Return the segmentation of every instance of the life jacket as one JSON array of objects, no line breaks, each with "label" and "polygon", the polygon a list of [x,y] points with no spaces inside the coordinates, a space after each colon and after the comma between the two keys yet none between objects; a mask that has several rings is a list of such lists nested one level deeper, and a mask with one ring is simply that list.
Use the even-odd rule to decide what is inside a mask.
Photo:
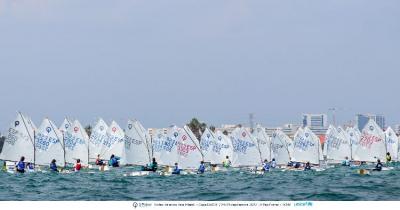
[{"label": "life jacket", "polygon": [[77,163],[75,167],[76,172],[77,171],[80,171],[82,167],[81,163]]}]

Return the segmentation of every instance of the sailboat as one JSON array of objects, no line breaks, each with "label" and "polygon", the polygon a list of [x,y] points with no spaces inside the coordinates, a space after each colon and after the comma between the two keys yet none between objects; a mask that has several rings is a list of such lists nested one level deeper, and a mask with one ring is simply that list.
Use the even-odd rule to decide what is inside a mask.
[{"label": "sailboat", "polygon": [[233,131],[231,135],[231,139],[233,147],[232,167],[254,167],[259,166],[263,162],[257,145],[257,141],[246,129],[242,127],[238,127]]},{"label": "sailboat", "polygon": [[386,152],[385,135],[381,128],[376,123],[374,120],[369,120],[362,132],[359,142],[358,146],[354,154],[354,160],[359,161],[372,162],[376,162],[378,158],[383,162],[385,162]]},{"label": "sailboat", "polygon": [[122,166],[126,164],[125,151],[125,133],[115,121],[112,121],[112,122],[106,132],[106,137],[103,141],[102,144],[101,157],[103,157],[109,159],[113,155],[120,158],[120,162]]},{"label": "sailboat", "polygon": [[164,129],[154,129],[152,132],[151,138],[152,152],[152,157],[155,158],[161,165],[161,154],[163,149],[163,145],[167,138],[166,134],[164,133]]},{"label": "sailboat", "polygon": [[[103,143],[107,137],[106,133],[107,135],[108,126],[103,119],[100,118],[93,129],[89,140],[89,162],[94,162],[97,158],[98,155],[101,155],[102,147]],[[108,157],[101,157],[102,159],[106,158],[110,158]]]},{"label": "sailboat", "polygon": [[351,147],[350,140],[347,135],[345,131],[341,127],[335,128],[335,127],[331,125],[328,130],[326,136],[326,140],[324,150],[324,155],[326,155],[329,163],[340,163],[346,159],[351,157]]},{"label": "sailboat", "polygon": [[220,131],[217,131],[215,134],[215,138],[216,140],[212,150],[213,150],[214,154],[214,160],[216,164],[221,164],[226,160],[226,156],[227,157],[231,158],[233,155],[233,147],[232,142],[229,137],[224,134]]},{"label": "sailboat", "polygon": [[63,145],[63,139],[62,134],[55,125],[52,121],[47,118],[44,119],[35,136],[35,164],[42,166],[48,166],[53,159],[57,160],[56,161],[58,166],[65,167],[65,153]]},{"label": "sailboat", "polygon": [[180,131],[177,139],[177,143],[178,163],[180,167],[180,168],[185,169],[193,170],[197,169],[200,164],[201,161],[204,161],[203,155],[200,148],[199,142],[195,135],[193,133],[188,126],[185,125]]},{"label": "sailboat", "polygon": [[[35,163],[34,150],[34,138],[35,132],[32,125],[28,124],[28,119],[30,118],[24,116],[21,112],[18,112],[17,116],[15,120],[11,125],[8,130],[8,135],[4,143],[2,150],[0,154],[0,159],[4,161],[18,162],[23,155],[25,158],[25,162],[31,163]],[[14,164],[9,163],[12,167]]]},{"label": "sailboat", "polygon": [[204,161],[212,164],[216,164],[219,163],[215,160],[216,156],[214,151],[213,150],[214,146],[216,143],[216,138],[214,133],[208,128],[206,128],[201,137],[200,146],[202,152],[204,156]]},{"label": "sailboat", "polygon": [[262,160],[266,160],[270,161],[272,160],[272,156],[271,139],[265,131],[265,130],[261,125],[257,125],[253,133],[253,136],[256,138],[257,142],[261,157]]},{"label": "sailboat", "polygon": [[170,166],[170,167],[174,166],[174,164],[178,162],[178,155],[177,148],[179,135],[182,133],[180,128],[177,127],[177,126],[173,126],[168,129],[166,137],[159,142],[154,142],[153,140],[153,143],[155,143],[154,147],[154,151],[159,153],[160,158],[159,160],[159,164],[165,166]]},{"label": "sailboat", "polygon": [[125,156],[127,165],[133,165],[144,166],[151,162],[152,157],[151,152],[149,145],[150,144],[147,133],[141,127],[140,123],[135,120],[129,120],[128,123],[125,134]]},{"label": "sailboat", "polygon": [[278,166],[286,166],[289,162],[291,159],[293,155],[293,143],[291,139],[284,133],[280,130],[276,130],[272,135],[272,140],[271,138],[272,144],[272,156],[275,160]]},{"label": "sailboat", "polygon": [[351,153],[350,160],[354,160],[354,155],[357,148],[359,144],[361,133],[358,129],[359,128],[352,127],[348,127],[346,130],[347,135],[349,140],[350,140],[351,148]]},{"label": "sailboat", "polygon": [[297,163],[298,162],[304,163],[309,162],[312,164],[318,165],[320,164],[320,160],[323,160],[323,156],[322,151],[320,140],[308,127],[303,128],[305,129],[299,129],[296,133],[294,139],[294,150],[293,157]]},{"label": "sailboat", "polygon": [[394,131],[390,126],[385,132],[386,138],[386,144],[387,152],[391,154],[392,160],[393,161],[398,161],[399,145],[399,139]]},{"label": "sailboat", "polygon": [[75,164],[78,159],[80,160],[82,165],[84,166],[88,166],[89,164],[89,147],[88,149],[89,138],[85,130],[81,124],[78,120],[75,120],[72,125],[68,126],[65,131],[64,134],[65,153],[65,157],[66,163],[71,165]]}]

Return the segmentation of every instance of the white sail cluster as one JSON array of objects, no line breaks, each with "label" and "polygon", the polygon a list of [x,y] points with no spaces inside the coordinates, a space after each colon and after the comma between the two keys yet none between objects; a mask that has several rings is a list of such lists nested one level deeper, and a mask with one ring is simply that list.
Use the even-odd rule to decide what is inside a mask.
[{"label": "white sail cluster", "polygon": [[120,165],[134,165],[145,166],[155,158],[161,166],[174,166],[177,162],[182,169],[196,169],[202,161],[221,166],[229,157],[233,167],[244,167],[259,166],[266,160],[275,160],[278,165],[285,165],[289,162],[299,162],[319,165],[325,156],[328,163],[340,163],[347,159],[356,161],[375,162],[379,159],[385,162],[387,153],[391,154],[393,161],[399,161],[399,139],[391,127],[384,131],[371,119],[361,133],[357,128],[350,127],[345,130],[341,127],[330,126],[326,134],[325,142],[322,147],[320,138],[307,127],[298,129],[293,140],[280,130],[274,131],[270,137],[263,127],[259,125],[252,131],[242,127],[235,128],[230,135],[226,135],[219,130],[215,131],[206,127],[199,140],[188,126],[181,127],[173,126],[167,129],[158,129],[152,130],[151,135],[138,120],[129,120],[124,130],[113,120],[109,126],[103,119],[99,119],[93,128],[90,137],[86,133],[85,129],[78,120],[65,119],[58,129],[53,122],[46,118],[37,129],[30,118],[18,112],[17,117],[8,130],[8,134],[0,156],[1,160],[16,162],[24,155],[25,161],[39,165],[48,165],[54,158],[59,166],[73,165],[79,159],[84,166],[94,162],[99,157],[103,160],[108,160],[113,155],[120,157]]}]

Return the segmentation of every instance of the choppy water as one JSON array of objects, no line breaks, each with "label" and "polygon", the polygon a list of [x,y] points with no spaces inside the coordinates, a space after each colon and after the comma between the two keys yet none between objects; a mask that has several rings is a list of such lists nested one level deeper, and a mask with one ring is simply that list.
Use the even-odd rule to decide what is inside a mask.
[{"label": "choppy water", "polygon": [[66,174],[39,173],[25,174],[10,174],[0,171],[0,200],[21,200],[36,201],[40,200],[75,201],[94,201],[103,200],[108,201],[121,200],[125,201],[140,200],[151,201],[155,200],[172,201],[179,200],[234,201],[299,200],[331,201],[400,200],[400,169],[387,172],[376,173],[369,176],[356,175],[355,170],[344,168],[335,168],[320,172],[280,172],[276,171],[263,175],[256,175],[241,171],[224,172],[201,175],[171,176],[124,177],[123,174],[133,169],[120,169],[103,173],[97,172],[93,174],[85,172]]}]

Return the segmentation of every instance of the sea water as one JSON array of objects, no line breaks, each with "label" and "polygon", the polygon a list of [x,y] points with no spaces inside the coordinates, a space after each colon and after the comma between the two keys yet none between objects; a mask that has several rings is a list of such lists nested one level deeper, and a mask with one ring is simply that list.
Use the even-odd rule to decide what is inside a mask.
[{"label": "sea water", "polygon": [[160,200],[165,201],[174,201],[178,200],[189,201],[195,200],[206,201],[297,201],[311,200],[316,201],[393,201],[400,200],[400,168],[391,171],[375,172],[370,175],[358,175],[355,169],[336,167],[321,172],[275,171],[261,175],[257,175],[249,171],[243,170],[224,172],[208,173],[201,175],[162,176],[153,175],[151,176],[137,177],[123,176],[135,169],[129,168],[117,169],[105,172],[93,171],[85,171],[69,174],[41,173],[12,174],[0,171],[0,200],[15,201],[131,201],[139,200],[144,201]]}]

